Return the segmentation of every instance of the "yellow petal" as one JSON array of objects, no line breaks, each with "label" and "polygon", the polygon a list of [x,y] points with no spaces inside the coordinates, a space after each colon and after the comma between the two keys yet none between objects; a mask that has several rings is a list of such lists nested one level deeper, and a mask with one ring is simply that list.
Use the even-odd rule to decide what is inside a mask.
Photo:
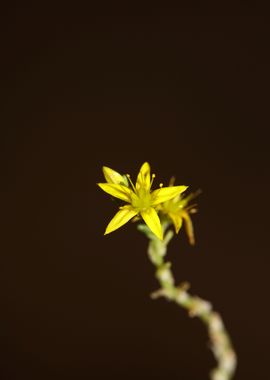
[{"label": "yellow petal", "polygon": [[110,233],[114,231],[119,228],[125,224],[138,213],[129,207],[122,207],[124,208],[120,209],[113,218],[108,225],[105,232],[105,235]]},{"label": "yellow petal", "polygon": [[116,171],[108,167],[104,166],[102,168],[104,176],[107,182],[113,184],[123,184],[124,180],[122,175]]},{"label": "yellow petal", "polygon": [[150,208],[145,211],[141,211],[141,215],[143,219],[151,231],[161,240],[163,240],[163,233],[161,224],[157,212],[153,209],[155,208]]},{"label": "yellow petal", "polygon": [[118,184],[104,183],[98,183],[98,185],[102,190],[111,195],[124,201],[129,202],[131,198],[132,192],[128,187]]},{"label": "yellow petal", "polygon": [[196,244],[195,243],[195,239],[194,234],[193,224],[191,219],[188,213],[186,212],[182,212],[182,216],[185,222],[185,229],[189,239],[189,243],[192,245]]},{"label": "yellow petal", "polygon": [[178,213],[168,213],[169,216],[173,223],[175,228],[176,233],[177,235],[179,231],[182,226],[183,219],[182,218]]},{"label": "yellow petal", "polygon": [[140,171],[140,172],[143,176],[149,174],[150,174],[150,166],[148,162],[143,162],[145,163],[141,166]]},{"label": "yellow petal", "polygon": [[150,174],[150,166],[148,162],[145,162],[141,167],[139,173],[137,177],[136,186],[137,191],[139,188],[143,187],[149,190],[150,188],[151,181]]},{"label": "yellow petal", "polygon": [[189,186],[173,186],[169,187],[165,187],[155,190],[151,193],[152,199],[152,205],[154,206],[158,204],[162,203],[171,199],[175,197],[185,191],[188,187]]}]

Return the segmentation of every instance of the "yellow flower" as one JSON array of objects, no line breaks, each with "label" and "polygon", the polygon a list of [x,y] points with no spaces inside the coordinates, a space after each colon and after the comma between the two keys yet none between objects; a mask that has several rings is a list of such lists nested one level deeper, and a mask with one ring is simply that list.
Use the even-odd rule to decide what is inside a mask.
[{"label": "yellow flower", "polygon": [[[200,191],[195,192],[197,193],[193,193],[188,196],[184,197],[180,194],[173,198],[165,202],[160,206],[160,210],[170,218],[175,228],[176,233],[178,233],[184,223],[185,228],[190,244],[194,246],[195,242],[193,224],[189,214],[197,212],[196,205],[192,205],[188,206],[189,201],[198,195]],[[175,181],[172,179],[171,184]]]},{"label": "yellow flower", "polygon": [[127,205],[122,206],[108,225],[106,229],[105,234],[111,233],[125,224],[131,219],[137,215],[140,215],[152,232],[161,240],[163,240],[163,233],[162,228],[158,214],[156,210],[158,205],[171,199],[177,196],[187,189],[187,186],[176,186],[164,187],[151,191],[151,188],[155,175],[150,175],[150,165],[146,162],[141,166],[135,186],[128,175],[127,176],[131,185],[129,188],[123,179],[125,177],[110,168],[103,167],[103,172],[107,183],[100,183],[98,184],[101,189],[107,193],[127,203]]}]

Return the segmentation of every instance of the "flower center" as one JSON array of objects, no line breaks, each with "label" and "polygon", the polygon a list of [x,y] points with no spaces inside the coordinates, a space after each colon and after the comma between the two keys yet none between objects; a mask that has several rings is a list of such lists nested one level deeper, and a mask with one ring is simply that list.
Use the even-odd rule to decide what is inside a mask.
[{"label": "flower center", "polygon": [[143,211],[151,207],[152,199],[151,201],[151,196],[149,191],[142,187],[136,191],[136,194],[132,195],[131,203],[134,208],[140,211]]}]

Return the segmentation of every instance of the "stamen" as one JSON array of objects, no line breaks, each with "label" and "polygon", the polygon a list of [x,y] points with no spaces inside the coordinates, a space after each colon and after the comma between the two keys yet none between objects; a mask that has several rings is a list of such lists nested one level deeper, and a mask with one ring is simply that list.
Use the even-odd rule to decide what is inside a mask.
[{"label": "stamen", "polygon": [[175,177],[171,177],[170,181],[169,182],[169,186],[174,186],[175,181]]},{"label": "stamen", "polygon": [[155,174],[152,174],[151,183],[150,184],[150,188],[151,188],[154,180],[156,176]]},{"label": "stamen", "polygon": [[136,191],[136,189],[133,183],[129,174],[126,174],[126,176],[128,179],[134,191],[135,193]]},{"label": "stamen", "polygon": [[159,186],[161,189],[163,187],[163,183],[160,183]]}]

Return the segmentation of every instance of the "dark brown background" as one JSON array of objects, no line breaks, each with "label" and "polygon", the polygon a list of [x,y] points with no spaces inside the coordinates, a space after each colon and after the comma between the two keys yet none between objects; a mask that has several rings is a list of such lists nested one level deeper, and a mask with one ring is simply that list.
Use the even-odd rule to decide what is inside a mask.
[{"label": "dark brown background", "polygon": [[197,245],[191,249],[183,233],[171,245],[169,254],[177,279],[190,281],[194,293],[211,300],[223,315],[239,355],[239,366],[236,379],[266,379],[269,367],[269,332],[268,287],[269,265],[267,201],[269,197],[267,119],[269,62],[267,58],[269,43],[265,9],[253,8],[242,2],[237,6],[171,7],[157,4],[153,7],[117,5],[95,7],[78,4],[48,6],[39,1],[37,5],[15,5],[2,11],[2,98],[1,163],[1,212],[2,222],[0,331],[1,335],[0,374],[2,380],[29,379],[122,379],[205,379],[214,362],[206,343],[206,332],[199,321],[189,319],[183,311],[162,300],[151,301],[148,294],[157,288],[153,269],[146,256],[146,240],[131,224],[104,238],[104,228],[116,210],[116,205],[95,186],[102,179],[101,166],[105,165],[135,175],[142,162],[149,160],[159,179],[165,182],[175,174],[179,184],[189,184],[192,191],[200,187],[204,193],[199,197],[200,213],[194,217]]}]

